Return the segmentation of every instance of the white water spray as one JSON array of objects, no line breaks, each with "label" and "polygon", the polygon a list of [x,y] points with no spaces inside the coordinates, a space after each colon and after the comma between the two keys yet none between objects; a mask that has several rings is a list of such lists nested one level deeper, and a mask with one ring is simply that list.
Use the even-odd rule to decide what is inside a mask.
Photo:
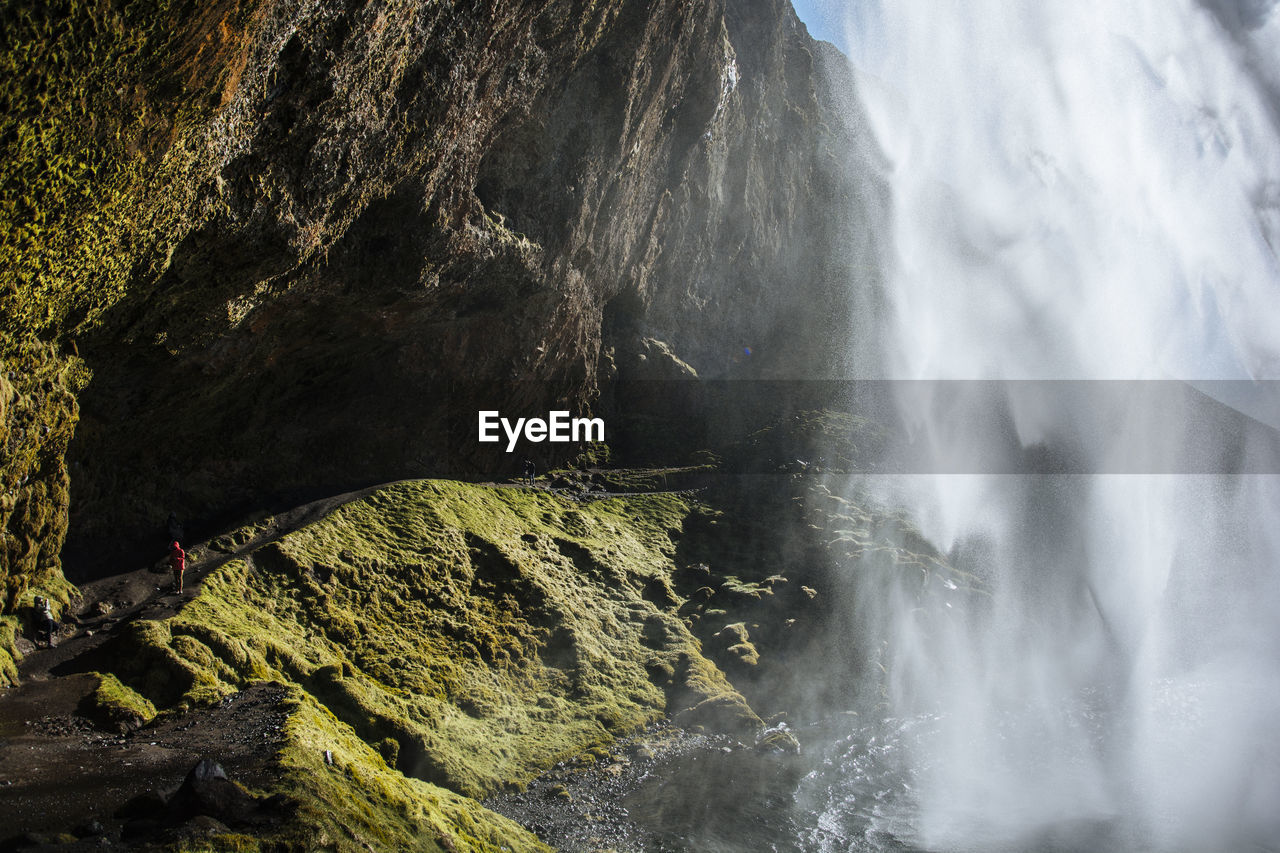
[{"label": "white water spray", "polygon": [[[1259,0],[897,0],[879,5],[858,2],[858,28],[849,33],[865,104],[893,169],[895,266],[888,285],[894,311],[888,373],[898,379],[1280,379],[1280,14]],[[858,597],[880,601],[868,641],[888,638],[889,713],[898,718],[937,717],[928,735],[913,740],[914,810],[909,840],[928,849],[1280,850],[1280,534],[1280,483],[1275,475],[1192,476],[1179,471],[1177,448],[1201,424],[1147,413],[1139,402],[1116,415],[1121,444],[1101,440],[1083,450],[1092,476],[943,476],[900,479],[927,536],[986,582],[991,599],[953,616],[884,589],[862,588]],[[1023,445],[1049,441],[1072,407],[1034,383],[1007,386],[1009,416]],[[959,444],[935,401],[904,393],[901,413],[941,463],[984,448]],[[1136,436],[1173,461],[1167,474],[1110,475]],[[1274,447],[1245,447],[1239,453],[1271,453]]]}]

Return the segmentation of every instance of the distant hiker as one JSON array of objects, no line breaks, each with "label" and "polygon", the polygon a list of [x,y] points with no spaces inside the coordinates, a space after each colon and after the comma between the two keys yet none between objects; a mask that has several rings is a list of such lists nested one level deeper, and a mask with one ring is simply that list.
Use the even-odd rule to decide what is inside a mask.
[{"label": "distant hiker", "polygon": [[169,541],[181,541],[184,537],[184,530],[182,525],[175,512],[171,511],[167,521],[167,532]]},{"label": "distant hiker", "polygon": [[53,616],[50,603],[46,597],[36,597],[34,602],[36,613],[35,638],[36,645],[39,646],[43,635],[46,648],[52,648],[54,644],[54,635],[56,628],[56,623]]},{"label": "distant hiker", "polygon": [[536,468],[533,461],[526,459],[523,463],[523,471],[522,476],[530,487],[533,486],[536,473]]},{"label": "distant hiker", "polygon": [[174,580],[174,588],[177,593],[182,593],[183,589],[183,576],[185,568],[185,553],[177,540],[171,541],[169,558]]}]

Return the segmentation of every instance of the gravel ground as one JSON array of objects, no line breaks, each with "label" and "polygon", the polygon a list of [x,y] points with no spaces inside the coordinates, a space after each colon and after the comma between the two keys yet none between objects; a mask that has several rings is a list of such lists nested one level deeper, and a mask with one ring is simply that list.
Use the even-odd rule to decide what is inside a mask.
[{"label": "gravel ground", "polygon": [[[31,682],[0,693],[0,804],[6,821],[0,827],[0,838],[32,833],[65,833],[93,835],[96,843],[117,838],[123,823],[113,814],[129,800],[148,791],[171,795],[198,760],[209,757],[224,766],[229,777],[252,787],[268,783],[285,716],[280,707],[286,688],[273,684],[255,685],[215,706],[159,722],[126,735],[101,731],[75,712],[79,701],[94,688],[92,676],[78,675]],[[104,832],[88,832],[96,819]]]}]

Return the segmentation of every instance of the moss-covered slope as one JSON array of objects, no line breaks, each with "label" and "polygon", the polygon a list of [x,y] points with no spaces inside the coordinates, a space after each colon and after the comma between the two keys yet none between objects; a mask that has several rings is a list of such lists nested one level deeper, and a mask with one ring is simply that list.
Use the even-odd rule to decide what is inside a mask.
[{"label": "moss-covered slope", "polygon": [[[474,798],[526,781],[541,770],[670,712],[680,721],[750,736],[761,722],[702,650],[676,611],[681,602],[672,591],[673,555],[689,506],[679,496],[659,494],[578,503],[537,491],[433,481],[392,484],[217,570],[204,580],[199,595],[171,619],[135,622],[87,663],[110,671],[163,713],[215,702],[251,682],[274,679],[296,686],[298,698],[293,723],[297,748],[282,757],[282,784],[323,815],[334,807],[344,816],[331,824],[374,827],[379,821],[359,817],[368,806],[343,803],[345,787],[388,789],[384,798],[414,804],[405,814],[460,800],[422,782]],[[373,780],[332,780],[333,768],[325,763],[318,780],[290,774],[316,765],[331,742],[341,745],[339,765]],[[405,824],[409,838],[422,828]]]},{"label": "moss-covered slope", "polygon": [[285,706],[290,716],[284,730],[284,746],[277,759],[279,771],[277,790],[298,802],[297,816],[285,826],[266,836],[209,839],[209,849],[253,850],[418,851],[430,853],[549,853],[549,848],[517,824],[480,806],[475,800],[401,774],[387,766],[381,755],[310,695],[296,688]]}]

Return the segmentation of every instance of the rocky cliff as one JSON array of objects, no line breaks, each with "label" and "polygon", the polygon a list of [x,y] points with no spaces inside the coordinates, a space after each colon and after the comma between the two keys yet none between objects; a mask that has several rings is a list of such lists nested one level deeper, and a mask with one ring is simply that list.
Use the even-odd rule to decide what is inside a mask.
[{"label": "rocky cliff", "polygon": [[[851,71],[834,48],[810,40],[785,0],[513,0],[461,3],[420,0],[12,0],[0,13],[0,349],[0,684],[18,681],[17,648],[29,683],[0,697],[4,726],[41,721],[23,744],[63,761],[66,731],[89,725],[99,748],[88,771],[78,734],[65,770],[71,799],[6,765],[27,829],[54,830],[68,816],[108,820],[110,833],[186,848],[195,823],[217,849],[545,849],[534,836],[470,799],[520,785],[562,759],[620,767],[604,746],[655,719],[732,735],[767,754],[796,748],[785,729],[765,734],[759,712],[790,709],[797,663],[820,658],[822,627],[837,617],[825,584],[841,543],[875,541],[877,526],[793,470],[762,501],[756,480],[727,477],[697,499],[670,490],[708,481],[713,433],[722,452],[791,460],[815,417],[758,420],[749,439],[714,426],[704,404],[697,431],[677,422],[685,402],[664,380],[827,378],[866,369],[880,289],[875,224],[886,215],[880,163],[852,97]],[[531,416],[557,407],[626,418],[660,402],[617,446],[661,445],[671,458],[705,454],[679,471],[608,471],[568,478],[558,491],[459,484],[514,474],[520,459],[474,441],[478,407]],[[148,797],[118,765],[122,749],[153,767],[157,791],[194,751],[217,748],[263,794],[237,793],[211,768],[167,798]],[[144,569],[165,552],[171,512],[183,519],[193,569],[183,598]],[[47,651],[15,636],[37,593],[55,599],[64,642]],[[231,799],[192,812],[200,784]],[[540,470],[578,451],[541,445]],[[621,493],[596,502],[575,493],[590,488]]]},{"label": "rocky cliff", "polygon": [[[171,510],[202,534],[243,509],[409,476],[506,474],[504,453],[479,453],[471,431],[478,403],[530,414],[556,404],[585,411],[612,377],[664,375],[661,361],[705,377],[833,375],[849,368],[852,317],[877,309],[873,222],[886,206],[875,151],[849,98],[849,71],[832,47],[811,41],[784,0],[428,3],[319,0],[8,3],[3,185],[5,349],[5,574],[41,570],[53,578],[71,496],[66,569],[79,578],[153,555]],[[50,423],[24,426],[32,406]]]}]

